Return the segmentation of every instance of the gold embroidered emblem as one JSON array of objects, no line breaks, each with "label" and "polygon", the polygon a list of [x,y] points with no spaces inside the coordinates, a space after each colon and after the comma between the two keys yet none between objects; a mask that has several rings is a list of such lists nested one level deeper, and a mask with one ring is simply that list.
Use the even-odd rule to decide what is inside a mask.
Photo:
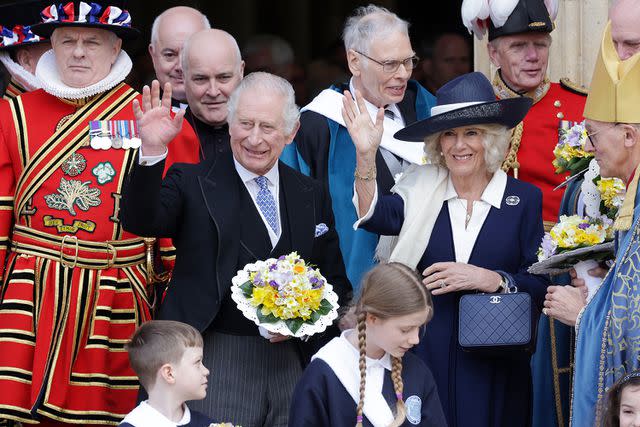
[{"label": "gold embroidered emblem", "polygon": [[92,207],[100,206],[101,202],[99,197],[101,193],[99,189],[89,187],[90,181],[83,182],[78,180],[68,180],[61,178],[60,186],[57,191],[57,193],[46,195],[45,200],[48,207],[59,210],[67,210],[73,217],[77,214],[74,208],[76,206],[83,211],[87,211]]}]

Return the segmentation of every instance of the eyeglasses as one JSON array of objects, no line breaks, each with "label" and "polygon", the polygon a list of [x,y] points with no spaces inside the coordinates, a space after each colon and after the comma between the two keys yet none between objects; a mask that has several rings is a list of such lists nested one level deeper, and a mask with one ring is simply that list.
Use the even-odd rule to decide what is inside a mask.
[{"label": "eyeglasses", "polygon": [[409,58],[402,60],[397,60],[379,61],[361,52],[356,50],[355,52],[380,65],[383,67],[383,71],[387,73],[393,73],[397,71],[402,64],[406,70],[413,70],[417,65],[420,59],[415,55]]},{"label": "eyeglasses", "polygon": [[621,123],[614,123],[610,126],[606,127],[604,127],[591,133],[587,132],[587,137],[592,146],[594,146],[595,140],[593,137],[595,135],[606,130],[612,129]]}]

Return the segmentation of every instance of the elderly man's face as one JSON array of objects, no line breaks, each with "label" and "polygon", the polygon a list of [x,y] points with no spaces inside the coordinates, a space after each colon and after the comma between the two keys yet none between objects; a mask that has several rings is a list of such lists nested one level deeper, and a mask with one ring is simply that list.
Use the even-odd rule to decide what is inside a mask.
[{"label": "elderly man's face", "polygon": [[494,65],[500,68],[502,77],[510,88],[519,92],[528,92],[539,86],[543,81],[547,71],[549,51],[551,40],[547,33],[525,33],[513,35],[503,36],[488,44],[489,55]]},{"label": "elderly man's face", "polygon": [[122,41],[112,33],[106,30],[94,28],[74,27],[62,27],[56,29],[52,35],[51,41],[55,56],[58,69],[62,82],[70,87],[79,88],[86,87],[96,83],[103,79],[108,75],[120,52]]},{"label": "elderly man's face", "polygon": [[239,84],[243,76],[244,63],[238,57],[232,45],[226,40],[219,40],[215,43],[206,43],[212,39],[196,38],[190,46],[188,54],[188,65],[185,77],[186,96],[191,110],[197,118],[210,125],[217,126],[226,123],[228,114],[227,103],[231,94]]},{"label": "elderly man's face", "polygon": [[192,12],[177,11],[173,13],[162,17],[157,29],[157,39],[149,45],[149,50],[152,60],[156,76],[162,87],[168,82],[172,84],[172,97],[180,101],[186,101],[185,87],[183,77],[183,73],[180,55],[185,42],[192,34],[205,29],[202,18],[196,15]]},{"label": "elderly man's face", "polygon": [[265,89],[247,88],[241,94],[238,100],[234,117],[229,124],[230,143],[234,158],[246,169],[258,175],[264,175],[276,164],[285,146],[292,142],[297,130],[297,125],[291,133],[286,131],[283,116],[285,97]]},{"label": "elderly man's face", "polygon": [[587,119],[585,125],[589,137],[585,145],[585,151],[594,155],[600,167],[600,175],[604,177],[617,177],[624,180],[629,178],[626,174],[628,163],[630,158],[629,153],[625,146],[625,138],[624,129],[625,125],[613,123],[603,122]]},{"label": "elderly man's face", "polygon": [[[384,72],[383,66],[350,49],[348,55],[349,67],[354,77],[360,80],[359,88],[366,100],[379,107],[400,102],[404,97],[408,81],[412,73],[412,68],[402,65],[394,72]],[[374,38],[370,43],[368,52],[362,52],[378,62],[393,61],[403,61],[415,55],[408,36],[397,31],[389,36]]]}]

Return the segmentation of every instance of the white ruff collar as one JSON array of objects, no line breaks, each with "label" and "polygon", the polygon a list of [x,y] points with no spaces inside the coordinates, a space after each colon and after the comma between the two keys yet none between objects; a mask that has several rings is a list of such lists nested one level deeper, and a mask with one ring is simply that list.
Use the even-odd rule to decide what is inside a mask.
[{"label": "white ruff collar", "polygon": [[82,88],[72,88],[63,83],[60,77],[57,67],[53,50],[50,50],[43,54],[38,63],[36,70],[36,75],[42,83],[42,89],[48,93],[58,98],[69,99],[80,99],[90,97],[104,92],[111,89],[123,81],[130,72],[132,68],[132,61],[126,52],[122,50],[112,67],[110,73],[102,80],[92,85]]},{"label": "white ruff collar", "polygon": [[8,52],[0,52],[0,60],[14,80],[20,84],[22,87],[28,91],[32,91],[41,88],[42,85],[39,79],[16,62],[12,60]]}]

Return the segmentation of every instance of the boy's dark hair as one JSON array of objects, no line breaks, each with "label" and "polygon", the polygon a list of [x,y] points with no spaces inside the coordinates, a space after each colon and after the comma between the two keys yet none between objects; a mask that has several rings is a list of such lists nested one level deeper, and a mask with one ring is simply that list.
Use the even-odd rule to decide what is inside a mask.
[{"label": "boy's dark hair", "polygon": [[138,376],[141,384],[148,390],[154,383],[158,371],[165,363],[179,363],[186,349],[190,347],[203,347],[203,340],[201,334],[194,328],[187,324],[175,321],[161,320],[155,320],[144,323],[136,330],[126,348],[128,353],[131,366]]}]

